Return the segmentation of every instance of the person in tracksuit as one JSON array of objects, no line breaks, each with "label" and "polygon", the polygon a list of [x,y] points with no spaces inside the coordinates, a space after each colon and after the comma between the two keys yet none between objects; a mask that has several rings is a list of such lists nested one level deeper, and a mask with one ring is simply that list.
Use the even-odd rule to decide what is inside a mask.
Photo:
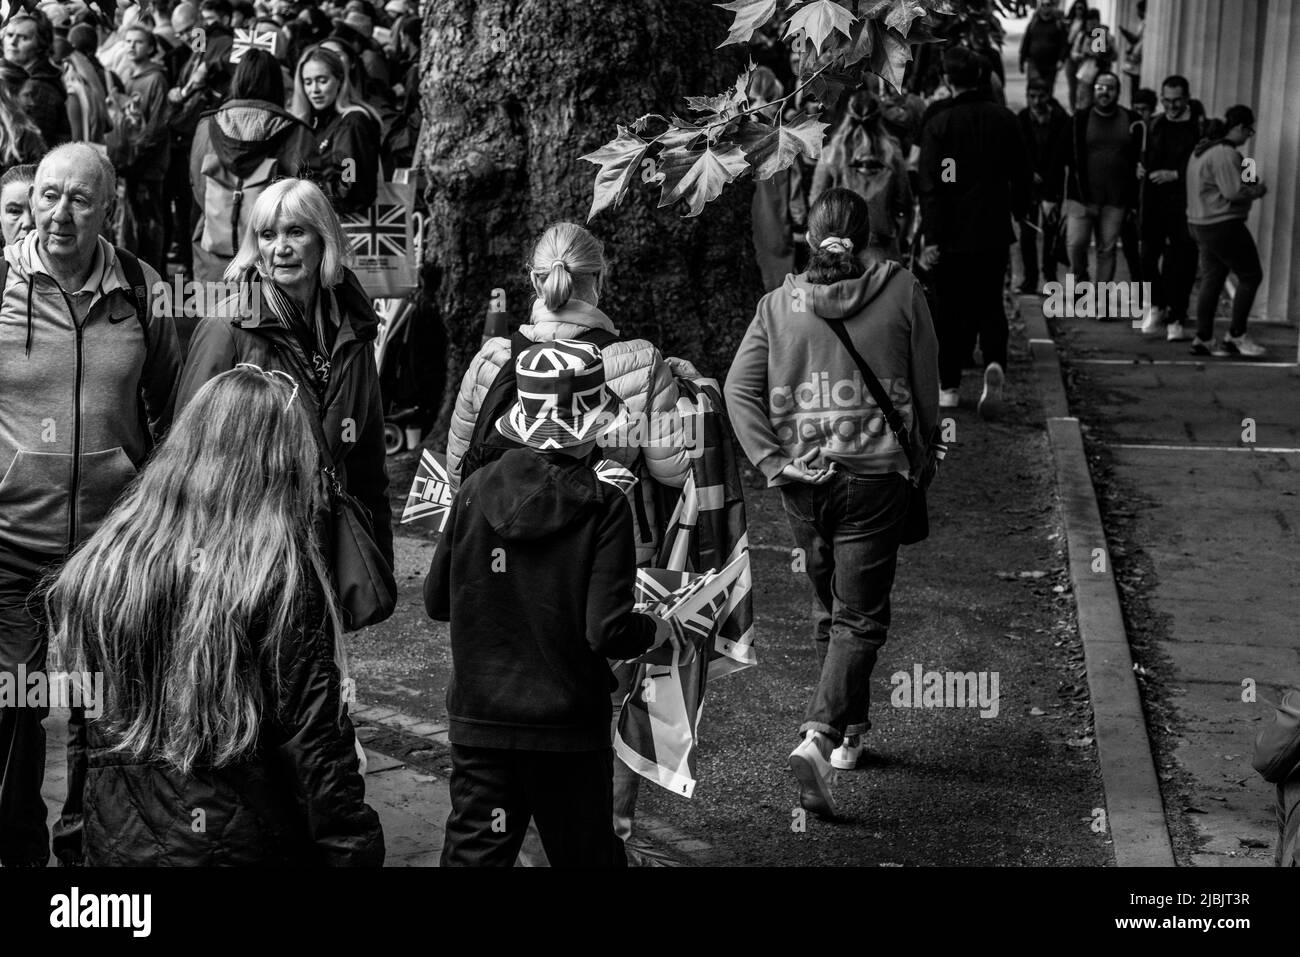
[{"label": "person in tracksuit", "polygon": [[[156,270],[117,249],[100,236],[116,186],[113,168],[88,144],[66,144],[48,153],[37,169],[31,198],[36,230],[4,250],[5,272],[0,310],[0,568],[0,672],[29,675],[45,670],[47,639],[32,596],[45,572],[57,567],[96,530],[121,492],[133,479],[171,421],[181,360],[168,302],[148,294],[160,280]],[[41,789],[45,768],[44,701],[31,708],[24,701],[0,703],[0,865],[43,866],[51,853]],[[69,798],[54,836],[55,852],[70,863],[80,859],[80,716],[75,712],[69,722]]]}]

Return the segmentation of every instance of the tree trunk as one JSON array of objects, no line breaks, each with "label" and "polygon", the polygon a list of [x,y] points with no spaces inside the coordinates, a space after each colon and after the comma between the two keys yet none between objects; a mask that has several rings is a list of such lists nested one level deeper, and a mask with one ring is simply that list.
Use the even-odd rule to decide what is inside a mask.
[{"label": "tree trunk", "polygon": [[[511,327],[526,320],[534,297],[525,270],[535,242],[548,223],[565,220],[585,224],[597,167],[578,158],[614,138],[618,122],[627,125],[643,114],[681,112],[684,95],[716,94],[732,84],[743,63],[733,49],[714,49],[726,35],[728,15],[702,0],[435,0],[426,17],[422,57],[424,124],[419,151],[427,176],[432,233],[426,254],[438,287],[432,292],[448,334],[447,379],[434,442],[443,442],[459,382],[480,344],[483,321],[494,289],[505,289]],[[733,184],[697,218],[683,220],[675,208],[656,209],[660,189],[643,184],[640,177],[622,207],[602,212],[588,227],[604,242],[612,266],[600,305],[625,338],[646,337],[665,353],[690,359],[706,374],[723,376],[762,290],[751,241],[750,207],[753,185],[749,176]]]}]

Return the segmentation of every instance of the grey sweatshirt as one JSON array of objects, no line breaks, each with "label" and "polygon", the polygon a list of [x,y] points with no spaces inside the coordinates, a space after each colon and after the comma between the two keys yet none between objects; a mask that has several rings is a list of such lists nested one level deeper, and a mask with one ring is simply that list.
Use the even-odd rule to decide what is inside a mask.
[{"label": "grey sweatshirt", "polygon": [[848,471],[861,474],[908,472],[911,466],[863,382],[854,361],[822,317],[841,318],[855,346],[875,374],[905,422],[918,458],[926,447],[937,419],[939,390],[936,337],[923,290],[913,274],[891,263],[874,263],[860,277],[826,285],[811,285],[806,274],[788,277],[783,287],[764,296],[733,360],[724,389],[733,428],[747,456],[768,479],[769,486],[785,484],[782,468],[817,448],[822,462],[835,462]]}]

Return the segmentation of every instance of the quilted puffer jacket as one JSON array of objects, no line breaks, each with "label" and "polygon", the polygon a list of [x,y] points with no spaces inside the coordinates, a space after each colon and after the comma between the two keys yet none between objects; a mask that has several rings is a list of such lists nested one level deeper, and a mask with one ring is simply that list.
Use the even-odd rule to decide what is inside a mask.
[{"label": "quilted puffer jacket", "polygon": [[[328,629],[308,626],[281,643],[281,689],[277,704],[266,708],[257,747],[250,759],[220,768],[196,768],[186,775],[162,763],[149,763],[110,749],[114,741],[96,721],[87,723],[87,771],[83,821],[85,863],[89,866],[382,866],[386,846],[377,813],[365,803],[353,726],[340,710],[341,676],[335,663],[333,637]],[[264,683],[264,701],[277,702],[269,674]],[[304,620],[319,622],[319,599]]]},{"label": "quilted puffer jacket", "polygon": [[[670,423],[680,394],[671,368],[657,348],[644,339],[617,341],[603,350],[606,383],[625,403],[631,416],[645,416],[647,429],[655,422]],[[501,368],[510,358],[510,339],[497,336],[484,344],[464,375],[451,422],[447,449],[448,469],[454,490],[459,486],[461,460],[467,449],[481,405]],[[639,447],[609,447],[605,456],[629,468],[635,468],[639,452],[643,452],[646,471],[656,481],[680,489],[690,469],[689,450],[681,440],[680,431],[671,431],[669,425],[661,425],[657,442]],[[596,307],[576,299],[570,301],[557,312],[550,312],[540,300],[534,303],[531,323],[520,326],[520,333],[537,342],[579,337],[594,327],[617,333],[611,319]]]}]

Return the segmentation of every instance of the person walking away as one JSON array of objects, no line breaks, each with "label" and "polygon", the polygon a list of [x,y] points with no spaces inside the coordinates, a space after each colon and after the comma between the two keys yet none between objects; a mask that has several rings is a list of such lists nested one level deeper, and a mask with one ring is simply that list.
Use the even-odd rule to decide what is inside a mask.
[{"label": "person walking away", "polygon": [[372,205],[377,195],[381,125],[378,114],[356,95],[349,80],[347,66],[338,54],[324,47],[316,47],[304,54],[296,68],[291,112],[310,127],[314,136],[313,150],[301,174],[320,185],[339,214],[360,212]]},{"label": "person walking away", "polygon": [[36,227],[30,204],[30,189],[35,177],[36,166],[32,163],[9,167],[0,177],[0,228],[5,246],[17,245]]},{"label": "person walking away", "polygon": [[1024,274],[1019,293],[1033,295],[1040,291],[1039,249],[1042,249],[1042,274],[1048,282],[1054,282],[1057,266],[1053,253],[1062,196],[1063,171],[1057,146],[1069,123],[1069,116],[1050,94],[1047,82],[1039,76],[1027,83],[1028,106],[1017,115],[1023,142],[1027,145],[1032,178],[1029,193],[1025,203],[1025,218],[1020,221],[1019,242]]},{"label": "person walking away", "polygon": [[959,47],[944,52],[944,68],[955,94],[949,106],[934,111],[923,128],[920,172],[922,227],[926,244],[921,256],[923,266],[934,269],[937,298],[942,408],[957,408],[963,363],[970,358],[978,334],[985,366],[984,385],[977,409],[983,417],[996,418],[1002,410],[1009,330],[1003,303],[1003,282],[1015,236],[1011,221],[1023,219],[1031,181],[1030,163],[1015,115],[975,90],[979,67],[971,53]]},{"label": "person walking away", "polygon": [[164,227],[162,219],[164,200],[163,183],[170,160],[170,136],[167,124],[168,104],[167,100],[168,82],[165,69],[155,58],[158,43],[147,26],[137,25],[126,30],[125,41],[130,52],[130,67],[125,85],[124,122],[117,124],[108,136],[109,155],[123,180],[134,228],[124,242],[128,249],[161,271],[166,272],[166,250],[162,245]]},{"label": "person walking away", "polygon": [[259,195],[278,178],[299,176],[315,143],[310,129],[281,106],[285,98],[279,62],[269,52],[254,49],[246,52],[237,66],[231,85],[231,99],[218,109],[201,117],[187,161],[194,205],[203,212],[193,240],[194,276],[201,281],[220,281],[236,251],[244,226]]},{"label": "person walking away", "polygon": [[[1257,179],[1248,182],[1240,148],[1254,135],[1256,118],[1250,107],[1236,104],[1228,109],[1223,120],[1212,122],[1206,136],[1195,147],[1187,169],[1187,220],[1199,250],[1199,288],[1197,300],[1197,331],[1190,348],[1195,355],[1261,357],[1267,351],[1247,335],[1247,320],[1263,275],[1257,247],[1245,223],[1251,203],[1267,194],[1266,185]],[[1218,301],[1230,272],[1237,276],[1229,331],[1220,342],[1214,338],[1214,325]]]},{"label": "person walking away", "polygon": [[[815,595],[811,618],[821,674],[799,730],[803,739],[788,758],[800,786],[800,805],[822,816],[836,816],[830,768],[854,768],[868,731],[871,675],[891,623],[890,597],[911,486],[907,477],[923,463],[938,415],[938,346],[921,284],[899,264],[864,256],[871,230],[867,203],[851,190],[831,189],[814,204],[809,219],[810,269],[761,299],[728,373],[724,390],[735,433],[748,458],[780,493],[794,539],[804,555]],[[831,326],[839,323],[893,402],[910,437],[913,455],[910,461],[866,387],[855,361]],[[826,386],[809,397],[806,383],[820,381]]]},{"label": "person walking away", "polygon": [[16,93],[19,103],[38,129],[47,145],[51,147],[70,141],[71,128],[66,105],[67,95],[60,72],[50,59],[53,42],[53,28],[46,16],[38,11],[34,13],[19,12],[6,23],[3,30],[4,58],[11,67],[17,68],[25,74]]},{"label": "person walking away", "polygon": [[[346,676],[339,616],[313,525],[320,485],[320,455],[299,384],[285,376],[241,366],[214,378],[198,391],[136,483],[53,580],[44,604],[51,631],[51,659],[62,672],[102,675],[104,695],[86,729],[88,751],[83,820],[85,863],[90,866],[381,866],[385,844],[377,813],[365,803],[353,728],[340,695]],[[190,827],[195,807],[202,809],[204,827]]]},{"label": "person walking away", "polygon": [[64,65],[62,76],[67,93],[70,124],[73,137],[84,142],[103,143],[110,124],[107,102],[109,93],[106,83],[105,73],[95,56],[98,42],[95,30],[86,24],[78,24],[69,31],[68,39],[72,49]]},{"label": "person walking away", "polygon": [[1137,204],[1137,166],[1145,127],[1133,112],[1119,105],[1120,80],[1112,72],[1097,75],[1094,92],[1096,100],[1091,107],[1079,110],[1072,119],[1068,135],[1060,145],[1064,153],[1063,165],[1067,168],[1065,210],[1071,267],[1077,281],[1089,278],[1088,255],[1090,242],[1095,233],[1097,250],[1095,279],[1100,282],[1112,282],[1115,274],[1116,249],[1127,210]]},{"label": "person walking away", "polygon": [[879,98],[867,87],[852,94],[844,116],[818,161],[809,195],[812,204],[828,189],[838,187],[852,189],[865,198],[871,211],[872,234],[868,244],[879,257],[901,261],[902,238],[910,232],[914,201],[907,174],[905,157],[896,138],[887,130]]},{"label": "person walking away", "polygon": [[1078,83],[1078,72],[1080,65],[1080,60],[1076,58],[1075,52],[1079,37],[1084,33],[1088,8],[1086,0],[1076,0],[1071,5],[1065,18],[1068,32],[1069,50],[1065,71],[1067,83],[1068,107],[1071,114],[1076,110]]},{"label": "person walking away", "polygon": [[[171,421],[180,362],[175,330],[167,306],[135,290],[155,288],[159,273],[100,237],[115,190],[112,166],[90,144],[65,144],[50,151],[39,164],[31,192],[36,228],[19,243],[5,246],[3,296],[0,300],[0,465],[6,475],[0,486],[0,670],[13,675],[21,665],[30,675],[46,667],[46,633],[37,602],[30,601],[45,571],[58,566],[100,527],[118,495],[130,484]],[[45,765],[44,708],[0,707],[0,865],[43,865],[51,852],[41,791]],[[80,787],[84,777],[81,718],[75,708],[69,721],[69,796],[54,835],[54,851],[62,861],[80,861]]]},{"label": "person walking away", "polygon": [[1151,283],[1152,301],[1141,330],[1144,335],[1166,335],[1167,341],[1184,341],[1190,338],[1185,327],[1191,293],[1195,281],[1198,252],[1187,219],[1187,166],[1200,136],[1203,117],[1192,108],[1188,80],[1175,74],[1166,79],[1161,87],[1162,112],[1151,123],[1143,162],[1142,239],[1144,277]]},{"label": "person walking away", "polygon": [[[795,243],[802,238],[806,216],[806,206],[803,196],[800,167],[796,164],[764,180],[756,182],[752,205],[754,247],[766,291],[777,288],[795,268]],[[785,95],[780,81],[770,68],[760,66],[751,76],[748,88],[749,106],[755,109],[780,100]],[[777,108],[759,110],[770,119]]]},{"label": "person walking away", "polygon": [[[451,809],[445,830],[442,866],[512,866],[533,818],[551,866],[625,866],[624,848],[613,829],[613,753],[610,739],[609,696],[617,685],[606,659],[633,659],[670,640],[678,651],[686,648],[680,631],[662,619],[632,611],[636,568],[632,511],[595,445],[618,420],[622,401],[606,386],[601,350],[588,341],[560,339],[527,347],[516,360],[519,396],[495,427],[520,445],[471,474],[456,496],[424,586],[429,617],[451,623],[453,674],[446,696],[452,754]],[[612,472],[633,478],[616,465]]]},{"label": "person walking away", "polygon": [[[383,432],[384,420],[373,347],[379,321],[355,274],[348,267],[350,248],[337,218],[320,188],[302,179],[281,179],[265,189],[253,204],[241,233],[240,247],[224,277],[257,297],[255,308],[244,310],[231,300],[197,323],[178,391],[177,408],[184,408],[206,381],[245,362],[286,373],[302,386],[300,398],[316,415],[341,487],[363,507],[380,558],[390,572],[393,565],[392,530]],[[335,568],[336,543],[327,542],[326,564]]]},{"label": "person walking away", "polygon": [[1038,79],[1045,83],[1048,97],[1054,99],[1054,88],[1058,73],[1070,52],[1069,28],[1061,14],[1058,0],[1039,0],[1037,7],[1026,27],[1019,53],[1020,73],[1027,73],[1028,83]]}]

